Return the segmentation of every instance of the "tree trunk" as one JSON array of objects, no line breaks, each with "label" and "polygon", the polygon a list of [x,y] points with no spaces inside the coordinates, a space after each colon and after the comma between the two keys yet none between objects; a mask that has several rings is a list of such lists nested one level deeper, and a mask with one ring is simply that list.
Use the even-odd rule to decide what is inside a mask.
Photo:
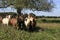
[{"label": "tree trunk", "polygon": [[22,14],[21,11],[22,9],[21,8],[17,8],[17,12],[19,15]]}]

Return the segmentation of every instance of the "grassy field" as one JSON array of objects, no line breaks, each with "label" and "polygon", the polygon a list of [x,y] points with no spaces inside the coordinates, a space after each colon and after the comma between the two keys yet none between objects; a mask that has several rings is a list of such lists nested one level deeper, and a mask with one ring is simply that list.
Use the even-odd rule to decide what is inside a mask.
[{"label": "grassy field", "polygon": [[60,18],[38,18],[37,22],[39,23],[43,22],[44,24],[44,22],[49,23],[60,23]]},{"label": "grassy field", "polygon": [[14,27],[8,26],[9,27],[5,26],[0,26],[0,40],[60,40],[60,23],[39,23],[41,22],[37,23],[37,25],[33,32],[31,32],[23,30],[19,30],[12,28]]}]

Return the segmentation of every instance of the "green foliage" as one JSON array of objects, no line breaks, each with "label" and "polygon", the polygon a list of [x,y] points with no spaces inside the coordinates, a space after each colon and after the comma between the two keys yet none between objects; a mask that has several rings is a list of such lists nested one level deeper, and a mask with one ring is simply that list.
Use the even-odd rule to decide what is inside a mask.
[{"label": "green foliage", "polygon": [[39,10],[43,10],[41,11],[45,10],[48,11],[53,8],[53,6],[51,2],[48,2],[48,0],[15,0],[14,5],[16,8],[29,8]]},{"label": "green foliage", "polygon": [[[8,4],[13,4],[13,6],[17,9],[30,8],[31,9],[40,10],[45,11],[43,10],[49,11],[54,7],[53,2],[54,1],[48,0],[7,0]],[[49,3],[49,1],[50,1],[50,2]]]}]

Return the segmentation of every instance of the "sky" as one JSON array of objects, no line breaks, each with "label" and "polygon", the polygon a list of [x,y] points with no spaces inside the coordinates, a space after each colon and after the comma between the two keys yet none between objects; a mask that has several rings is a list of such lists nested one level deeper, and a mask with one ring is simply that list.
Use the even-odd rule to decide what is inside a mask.
[{"label": "sky", "polygon": [[[55,5],[55,8],[51,11],[53,12],[48,12],[38,11],[34,11],[34,12],[31,10],[26,9],[28,10],[22,10],[22,13],[28,13],[28,14],[32,12],[33,13],[38,16],[60,16],[60,0],[53,0]],[[0,9],[0,12],[5,12],[3,11],[8,12],[17,12],[16,9],[9,7],[7,7],[7,8],[3,10],[4,9]]]}]

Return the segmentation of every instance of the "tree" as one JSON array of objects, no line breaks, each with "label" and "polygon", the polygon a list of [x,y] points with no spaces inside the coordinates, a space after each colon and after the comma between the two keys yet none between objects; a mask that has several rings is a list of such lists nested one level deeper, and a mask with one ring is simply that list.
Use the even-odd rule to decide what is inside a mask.
[{"label": "tree", "polygon": [[45,11],[52,11],[50,10],[54,7],[53,2],[52,0],[6,0],[9,5],[11,5],[11,4],[16,8],[18,13],[21,13],[21,10],[24,8],[33,9],[31,10],[35,9],[33,10]]}]

